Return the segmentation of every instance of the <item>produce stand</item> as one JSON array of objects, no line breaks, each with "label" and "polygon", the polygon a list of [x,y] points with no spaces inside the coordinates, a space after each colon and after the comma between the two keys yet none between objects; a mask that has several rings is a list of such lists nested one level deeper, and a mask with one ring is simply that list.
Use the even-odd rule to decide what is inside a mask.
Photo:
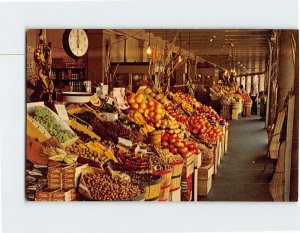
[{"label": "produce stand", "polygon": [[[96,94],[91,96],[89,102],[81,103],[59,103],[66,106],[66,112],[69,120],[61,119],[61,112],[57,114],[42,103],[28,103],[27,110],[27,152],[26,156],[28,164],[26,186],[27,199],[39,201],[136,201],[197,201],[197,195],[207,195],[212,185],[212,174],[216,174],[222,157],[226,150],[226,140],[227,122],[210,107],[197,102],[195,98],[181,91],[165,95],[160,91],[145,86],[140,88],[135,92],[130,92],[117,95],[113,92],[101,100]],[[35,177],[33,171],[39,170],[40,178]],[[110,193],[102,191],[107,188],[112,188]]]}]

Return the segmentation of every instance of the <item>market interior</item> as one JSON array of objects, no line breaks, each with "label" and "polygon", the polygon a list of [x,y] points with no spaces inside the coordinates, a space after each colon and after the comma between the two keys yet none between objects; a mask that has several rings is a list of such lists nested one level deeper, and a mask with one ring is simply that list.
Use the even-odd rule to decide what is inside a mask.
[{"label": "market interior", "polygon": [[27,41],[26,66],[27,137],[26,142],[26,199],[32,201],[114,201],[126,200],[137,201],[298,201],[298,83],[298,30],[212,29],[29,29],[26,34]]}]

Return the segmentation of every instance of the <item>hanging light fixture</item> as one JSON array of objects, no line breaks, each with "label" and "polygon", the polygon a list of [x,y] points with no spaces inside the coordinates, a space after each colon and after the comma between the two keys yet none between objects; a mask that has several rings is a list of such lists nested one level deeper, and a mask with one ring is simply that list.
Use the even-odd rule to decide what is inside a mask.
[{"label": "hanging light fixture", "polygon": [[[179,44],[180,49],[179,47],[179,52],[181,52],[181,32],[179,35],[179,40],[180,46]],[[179,55],[178,60],[179,63],[183,62],[182,61],[182,57],[183,56]]]},{"label": "hanging light fixture", "polygon": [[149,31],[149,42],[148,46],[147,51],[146,51],[148,55],[151,55],[152,51],[151,49],[150,38],[150,28]]}]

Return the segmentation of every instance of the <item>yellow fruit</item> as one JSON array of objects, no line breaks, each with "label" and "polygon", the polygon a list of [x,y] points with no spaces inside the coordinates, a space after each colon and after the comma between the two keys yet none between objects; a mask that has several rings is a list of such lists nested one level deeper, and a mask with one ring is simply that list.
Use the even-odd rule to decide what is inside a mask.
[{"label": "yellow fruit", "polygon": [[150,110],[149,109],[145,109],[144,112],[144,114],[147,118],[149,115]]},{"label": "yellow fruit", "polygon": [[162,114],[163,110],[161,108],[157,108],[157,106],[154,110],[154,113],[158,114]]},{"label": "yellow fruit", "polygon": [[130,98],[129,96],[127,101],[130,105],[131,104],[135,103],[135,99],[131,97]]},{"label": "yellow fruit", "polygon": [[156,100],[160,100],[163,96],[160,94],[156,95],[155,98]]},{"label": "yellow fruit", "polygon": [[138,103],[142,103],[144,101],[144,97],[143,94],[139,93],[135,98],[135,102]]},{"label": "yellow fruit", "polygon": [[150,118],[154,117],[155,113],[152,111],[149,112],[149,117],[152,117]]},{"label": "yellow fruit", "polygon": [[144,91],[145,94],[150,94],[152,91],[148,86]]},{"label": "yellow fruit", "polygon": [[137,111],[141,114],[145,113],[144,112],[144,109],[139,108]]},{"label": "yellow fruit", "polygon": [[155,114],[154,116],[154,120],[157,121],[161,120],[162,119],[162,115],[160,114]]},{"label": "yellow fruit", "polygon": [[144,102],[143,102],[139,104],[139,108],[142,109],[146,109],[147,107],[146,103]]},{"label": "yellow fruit", "polygon": [[149,100],[147,104],[149,107],[154,106],[154,101],[150,100],[150,102]]},{"label": "yellow fruit", "polygon": [[151,96],[153,98],[157,95],[153,92],[148,95]]},{"label": "yellow fruit", "polygon": [[130,105],[132,107],[130,108],[137,109],[139,108],[139,105],[136,103],[134,103]]}]

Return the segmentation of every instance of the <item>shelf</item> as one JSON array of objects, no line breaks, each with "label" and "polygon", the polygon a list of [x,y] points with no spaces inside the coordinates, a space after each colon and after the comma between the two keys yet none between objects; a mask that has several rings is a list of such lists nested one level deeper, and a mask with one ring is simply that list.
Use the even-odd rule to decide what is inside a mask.
[{"label": "shelf", "polygon": [[59,68],[52,68],[52,70],[83,70],[86,68],[84,67],[78,67],[68,68],[63,67]]},{"label": "shelf", "polygon": [[70,81],[76,82],[80,82],[81,81],[82,82],[86,80],[79,80],[65,79],[57,79],[54,81],[62,82],[60,81],[65,82],[72,82]]}]

